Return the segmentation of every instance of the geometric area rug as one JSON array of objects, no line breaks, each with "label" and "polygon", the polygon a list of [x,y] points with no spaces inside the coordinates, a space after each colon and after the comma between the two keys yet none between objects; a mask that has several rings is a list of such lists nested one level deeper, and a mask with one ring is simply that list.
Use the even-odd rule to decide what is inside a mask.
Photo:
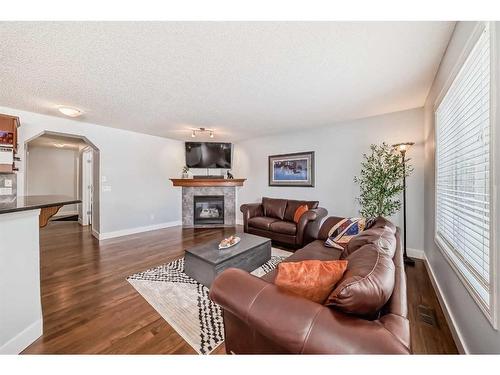
[{"label": "geometric area rug", "polygon": [[[184,273],[184,257],[172,262],[155,267],[128,277],[127,280],[137,291],[198,354],[209,354],[219,346],[224,340],[224,332],[221,308],[209,299],[209,289]],[[256,276],[261,276],[275,268],[282,261],[292,254],[283,250],[272,248],[272,255],[269,261],[251,273]]]}]

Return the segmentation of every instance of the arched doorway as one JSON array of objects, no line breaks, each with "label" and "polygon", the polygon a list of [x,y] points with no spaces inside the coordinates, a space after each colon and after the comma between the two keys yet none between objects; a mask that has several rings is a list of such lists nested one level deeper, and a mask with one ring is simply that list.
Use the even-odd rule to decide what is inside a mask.
[{"label": "arched doorway", "polygon": [[45,131],[29,139],[24,144],[25,173],[24,178],[24,195],[44,195],[48,194],[67,195],[82,200],[82,204],[64,206],[52,220],[77,220],[80,225],[91,227],[92,234],[97,238],[100,231],[99,183],[100,179],[100,167],[99,149],[85,136],[63,133]]}]

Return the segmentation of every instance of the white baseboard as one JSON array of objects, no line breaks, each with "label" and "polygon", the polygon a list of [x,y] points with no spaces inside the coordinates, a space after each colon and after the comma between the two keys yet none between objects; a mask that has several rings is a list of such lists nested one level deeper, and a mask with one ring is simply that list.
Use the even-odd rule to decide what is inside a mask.
[{"label": "white baseboard", "polygon": [[425,252],[422,250],[417,249],[407,248],[407,254],[409,257],[424,260],[425,258]]},{"label": "white baseboard", "polygon": [[443,293],[435,276],[433,269],[424,253],[424,263],[439,302],[442,309],[451,332],[453,338],[458,350],[460,354],[468,354],[469,352],[466,346],[465,346],[463,338],[459,329],[457,325]]},{"label": "white baseboard", "polygon": [[133,228],[115,231],[103,233],[99,233],[96,231],[92,230],[92,234],[97,238],[101,240],[109,239],[123,236],[145,232],[155,230],[162,229],[170,227],[182,225],[182,221],[179,220],[175,221],[167,222],[153,225]]},{"label": "white baseboard", "polygon": [[243,220],[241,219],[236,219],[236,224],[239,225],[244,225]]},{"label": "white baseboard", "polygon": [[36,340],[43,334],[43,322],[41,318],[30,325],[6,343],[0,347],[0,354],[19,354],[27,347]]}]

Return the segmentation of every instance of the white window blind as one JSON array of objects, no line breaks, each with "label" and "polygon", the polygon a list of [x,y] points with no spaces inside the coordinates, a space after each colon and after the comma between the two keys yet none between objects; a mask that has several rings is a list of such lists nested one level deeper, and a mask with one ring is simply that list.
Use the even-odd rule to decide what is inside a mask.
[{"label": "white window blind", "polygon": [[485,28],[437,109],[435,114],[436,118],[436,241],[454,265],[465,284],[485,309],[489,311],[490,301],[490,79],[490,46],[489,29]]}]

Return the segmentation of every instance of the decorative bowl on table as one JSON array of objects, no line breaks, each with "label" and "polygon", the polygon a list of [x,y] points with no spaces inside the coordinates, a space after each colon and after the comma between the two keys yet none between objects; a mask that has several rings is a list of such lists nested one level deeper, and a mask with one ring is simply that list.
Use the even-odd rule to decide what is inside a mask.
[{"label": "decorative bowl on table", "polygon": [[221,249],[226,249],[231,247],[239,243],[241,239],[238,237],[234,235],[224,239],[219,243],[218,248]]}]

